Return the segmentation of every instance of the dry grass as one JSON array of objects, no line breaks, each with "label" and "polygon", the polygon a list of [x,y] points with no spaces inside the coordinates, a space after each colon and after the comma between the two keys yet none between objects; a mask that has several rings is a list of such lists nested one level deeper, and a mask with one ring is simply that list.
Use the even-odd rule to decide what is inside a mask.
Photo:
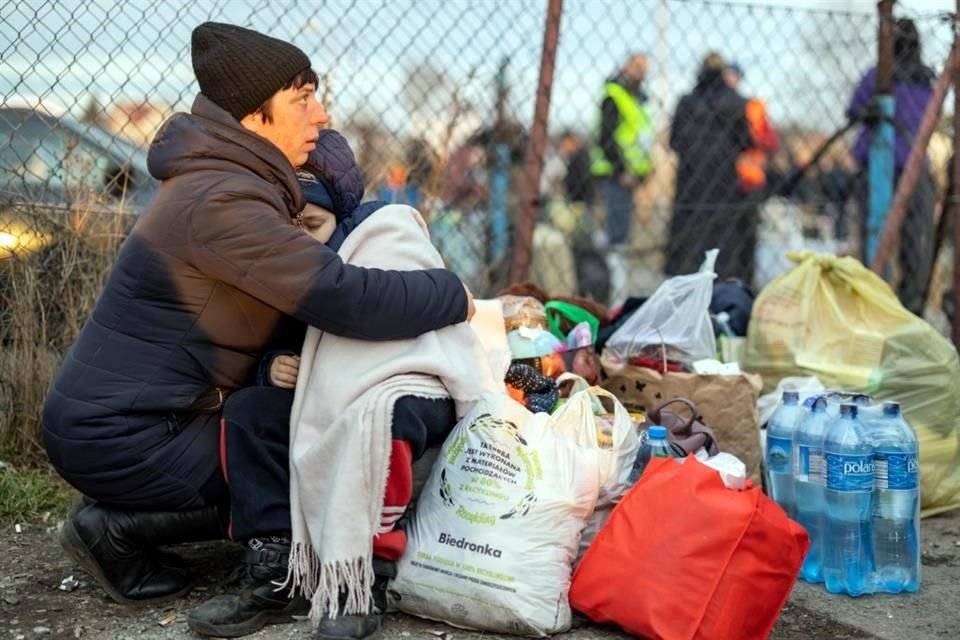
[{"label": "dry grass", "polygon": [[93,198],[76,199],[71,207],[54,209],[34,207],[0,211],[0,229],[26,226],[42,236],[42,246],[22,247],[0,259],[0,290],[4,299],[0,314],[0,458],[38,464],[44,459],[40,430],[40,413],[48,388],[66,351],[73,342],[96,301],[130,219],[121,212],[109,210]]}]

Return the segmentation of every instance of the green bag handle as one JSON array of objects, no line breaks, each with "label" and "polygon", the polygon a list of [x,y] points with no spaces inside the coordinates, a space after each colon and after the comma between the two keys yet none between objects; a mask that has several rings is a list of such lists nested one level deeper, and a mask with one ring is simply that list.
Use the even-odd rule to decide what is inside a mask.
[{"label": "green bag handle", "polygon": [[565,341],[567,337],[560,329],[560,317],[566,317],[574,326],[583,322],[587,322],[591,329],[593,341],[595,344],[598,336],[599,324],[598,318],[588,311],[570,303],[559,301],[550,301],[545,304],[546,315],[550,332],[560,340]]}]

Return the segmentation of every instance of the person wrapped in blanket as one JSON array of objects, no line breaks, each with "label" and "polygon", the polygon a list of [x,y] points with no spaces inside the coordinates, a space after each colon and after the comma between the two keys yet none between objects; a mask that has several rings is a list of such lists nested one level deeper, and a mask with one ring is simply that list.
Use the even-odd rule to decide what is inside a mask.
[{"label": "person wrapped in blanket", "polygon": [[[362,638],[379,629],[386,606],[386,584],[395,574],[395,564],[406,547],[406,534],[396,526],[413,496],[413,464],[429,447],[441,444],[456,423],[456,411],[452,399],[428,399],[411,395],[400,398],[395,405],[391,430],[393,437],[381,528],[389,530],[374,538],[374,606],[368,616],[342,616],[324,621],[324,626],[333,628],[318,630],[318,637]],[[274,335],[274,340],[257,367],[255,384],[263,388],[249,407],[265,430],[284,436],[272,445],[273,449],[249,460],[249,474],[232,473],[231,482],[250,482],[251,490],[270,500],[277,518],[288,524],[278,530],[289,530],[290,510],[288,456],[288,429],[306,326],[292,317],[284,317]],[[310,157],[297,173],[308,203],[293,222],[314,239],[337,251],[353,230],[387,203],[379,201],[361,202],[366,185],[345,137],[332,130],[323,130]],[[285,603],[286,589],[276,593],[271,581],[282,582],[288,573],[284,562],[264,574],[266,588],[249,590],[220,601],[216,599],[191,612],[189,623],[199,632],[228,631],[243,618],[244,609],[263,611],[268,601],[276,600],[277,610],[291,611]],[[251,548],[273,549],[285,559],[290,547],[289,539],[254,539],[247,541]],[[234,468],[236,457],[252,450],[233,439],[221,443]],[[305,616],[309,603],[297,597],[302,602],[297,613]],[[269,475],[262,472],[268,459],[272,461]],[[258,607],[249,606],[245,599],[259,599]],[[290,621],[290,616],[278,616],[274,621]],[[251,633],[263,625],[252,624],[247,632]],[[417,221],[426,229],[423,219]]]}]

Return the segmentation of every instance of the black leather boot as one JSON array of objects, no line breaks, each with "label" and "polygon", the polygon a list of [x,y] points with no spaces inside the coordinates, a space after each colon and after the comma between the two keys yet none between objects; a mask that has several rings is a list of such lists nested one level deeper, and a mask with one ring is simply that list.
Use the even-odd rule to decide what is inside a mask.
[{"label": "black leather boot", "polygon": [[73,512],[61,530],[60,537],[62,546],[104,589],[112,599],[121,604],[155,604],[178,598],[189,590],[189,580],[181,559],[173,554],[158,552],[156,546],[224,538],[223,529],[217,507],[212,507],[180,512],[135,512],[111,508],[95,503],[82,506]]},{"label": "black leather boot", "polygon": [[[184,572],[187,571],[186,564],[181,556],[172,552],[156,549],[152,550],[144,550],[148,553],[152,553],[161,565]],[[82,494],[74,501],[67,519],[72,520],[75,515],[81,510],[86,507],[98,503],[92,498]]]},{"label": "black leather boot", "polygon": [[278,588],[287,578],[290,543],[261,542],[257,548],[246,547],[244,555],[244,573],[238,593],[217,596],[189,612],[187,618],[188,626],[199,635],[219,637],[237,637],[255,633],[267,625],[293,622],[298,617],[305,617],[309,612],[309,602],[299,594],[291,598],[288,587]]},{"label": "black leather boot", "polygon": [[372,591],[372,599],[370,613],[363,615],[341,615],[335,618],[322,618],[315,632],[315,639],[320,640],[371,640],[381,637],[383,618],[387,610],[387,587],[390,580],[396,577],[396,564],[374,557],[374,565],[375,579]]},{"label": "black leather boot", "polygon": [[[158,549],[151,550],[145,550],[145,552],[150,553],[154,556],[161,565],[183,572],[187,571],[186,563],[181,556],[175,553]],[[81,494],[74,502],[68,515],[66,520],[72,520],[77,513],[82,509],[86,507],[97,503],[97,501],[85,495]]]}]

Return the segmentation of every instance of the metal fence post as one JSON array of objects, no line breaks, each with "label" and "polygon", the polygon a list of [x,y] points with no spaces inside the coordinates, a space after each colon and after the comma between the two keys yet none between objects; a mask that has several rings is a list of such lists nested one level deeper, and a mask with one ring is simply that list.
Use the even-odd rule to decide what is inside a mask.
[{"label": "metal fence post", "polygon": [[910,199],[915,189],[927,155],[927,148],[940,116],[942,106],[950,87],[954,80],[957,63],[955,52],[951,50],[943,69],[934,86],[932,95],[926,107],[911,147],[910,153],[904,167],[888,212],[876,247],[871,268],[878,275],[883,277],[887,267],[887,263],[899,238],[902,243],[902,229],[907,213]]},{"label": "metal fence post", "polygon": [[893,49],[894,45],[893,22],[893,0],[881,0],[878,4],[878,60],[876,77],[875,98],[879,106],[882,119],[875,127],[869,152],[869,209],[867,223],[867,244],[865,255],[867,264],[873,263],[893,194],[894,180],[894,127],[892,121],[894,116],[893,77]]},{"label": "metal fence post", "polygon": [[525,163],[522,206],[521,214],[517,222],[516,239],[510,275],[510,283],[520,282],[527,279],[531,260],[533,233],[539,206],[539,185],[543,168],[548,119],[560,25],[563,8],[563,0],[548,0],[547,10],[534,119],[529,138]]},{"label": "metal fence post", "polygon": [[[496,78],[496,102],[492,144],[493,166],[490,183],[491,236],[488,251],[489,260],[495,264],[500,264],[505,257],[509,243],[509,192],[510,188],[511,154],[508,137],[510,133],[507,123],[506,111],[507,89],[506,75],[509,58],[505,58],[501,61]],[[502,269],[498,272],[503,273]]]},{"label": "metal fence post", "polygon": [[[960,191],[960,130],[960,72],[954,72],[953,152],[952,181],[954,202],[950,203],[949,211],[953,217],[952,221],[954,233],[953,244],[954,259],[953,270],[953,303],[952,336],[955,347],[960,348],[960,287],[960,214],[956,200]],[[953,45],[953,51],[956,62],[960,66],[960,5],[960,0],[956,1],[956,11],[952,21],[952,26],[954,38]],[[947,214],[946,210],[943,215]]]}]

